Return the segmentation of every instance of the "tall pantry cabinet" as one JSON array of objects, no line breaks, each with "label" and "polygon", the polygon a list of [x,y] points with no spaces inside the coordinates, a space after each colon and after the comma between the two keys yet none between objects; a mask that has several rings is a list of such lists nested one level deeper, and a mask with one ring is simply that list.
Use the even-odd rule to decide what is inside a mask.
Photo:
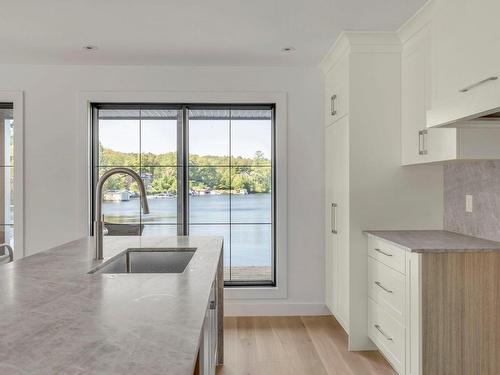
[{"label": "tall pantry cabinet", "polygon": [[441,229],[442,207],[442,168],[431,166],[425,168],[417,167],[411,171],[401,167],[401,43],[395,33],[342,33],[320,66],[325,74],[325,301],[328,308],[349,335],[349,349],[354,350],[370,349],[374,347],[367,335],[367,241],[362,231],[369,229],[391,229],[398,228],[413,229],[432,228]]}]

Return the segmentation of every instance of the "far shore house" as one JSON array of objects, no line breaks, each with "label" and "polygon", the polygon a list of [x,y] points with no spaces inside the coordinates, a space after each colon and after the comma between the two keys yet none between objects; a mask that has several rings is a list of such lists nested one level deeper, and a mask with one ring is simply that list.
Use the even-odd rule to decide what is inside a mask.
[{"label": "far shore house", "polygon": [[129,201],[131,196],[130,192],[126,190],[112,190],[105,192],[103,198],[104,201]]}]

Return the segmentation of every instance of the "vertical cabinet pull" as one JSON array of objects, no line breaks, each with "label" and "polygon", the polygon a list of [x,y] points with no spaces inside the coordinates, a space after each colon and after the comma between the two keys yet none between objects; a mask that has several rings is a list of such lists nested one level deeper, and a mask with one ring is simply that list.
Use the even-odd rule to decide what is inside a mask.
[{"label": "vertical cabinet pull", "polygon": [[336,105],[337,94],[336,96],[335,94],[331,96],[331,115],[334,116],[337,114]]},{"label": "vertical cabinet pull", "polygon": [[422,130],[421,129],[418,133],[419,139],[419,155],[426,155],[428,154],[427,145],[427,140],[428,130],[426,129]]},{"label": "vertical cabinet pull", "polygon": [[334,234],[338,234],[337,225],[337,209],[338,205],[336,203],[332,203],[331,206],[331,232]]}]

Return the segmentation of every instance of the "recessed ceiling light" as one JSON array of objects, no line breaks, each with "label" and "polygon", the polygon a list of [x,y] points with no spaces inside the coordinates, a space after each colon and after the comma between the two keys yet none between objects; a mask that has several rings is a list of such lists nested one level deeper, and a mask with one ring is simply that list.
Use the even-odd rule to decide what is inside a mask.
[{"label": "recessed ceiling light", "polygon": [[95,51],[99,48],[97,46],[91,45],[85,45],[83,48],[84,50],[89,51]]},{"label": "recessed ceiling light", "polygon": [[286,53],[293,52],[296,50],[294,47],[290,46],[285,46],[287,47],[283,47],[281,50],[281,51]]}]

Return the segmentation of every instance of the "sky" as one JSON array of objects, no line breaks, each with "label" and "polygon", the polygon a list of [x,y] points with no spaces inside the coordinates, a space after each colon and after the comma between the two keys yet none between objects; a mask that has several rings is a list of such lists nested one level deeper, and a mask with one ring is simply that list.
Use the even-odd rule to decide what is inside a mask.
[{"label": "sky", "polygon": [[[224,156],[229,155],[230,133],[231,129],[232,149],[232,155],[235,157],[239,156],[252,159],[256,151],[263,151],[265,158],[271,158],[271,120],[232,120],[231,127],[229,120],[191,120],[189,130],[189,149],[191,154],[201,155]],[[169,152],[175,152],[177,148],[176,131],[177,122],[173,120],[136,120],[99,120],[99,139],[103,147],[117,151],[131,153],[138,153],[140,148],[142,152],[158,154]],[[139,137],[140,129],[142,129],[142,133]]]}]

